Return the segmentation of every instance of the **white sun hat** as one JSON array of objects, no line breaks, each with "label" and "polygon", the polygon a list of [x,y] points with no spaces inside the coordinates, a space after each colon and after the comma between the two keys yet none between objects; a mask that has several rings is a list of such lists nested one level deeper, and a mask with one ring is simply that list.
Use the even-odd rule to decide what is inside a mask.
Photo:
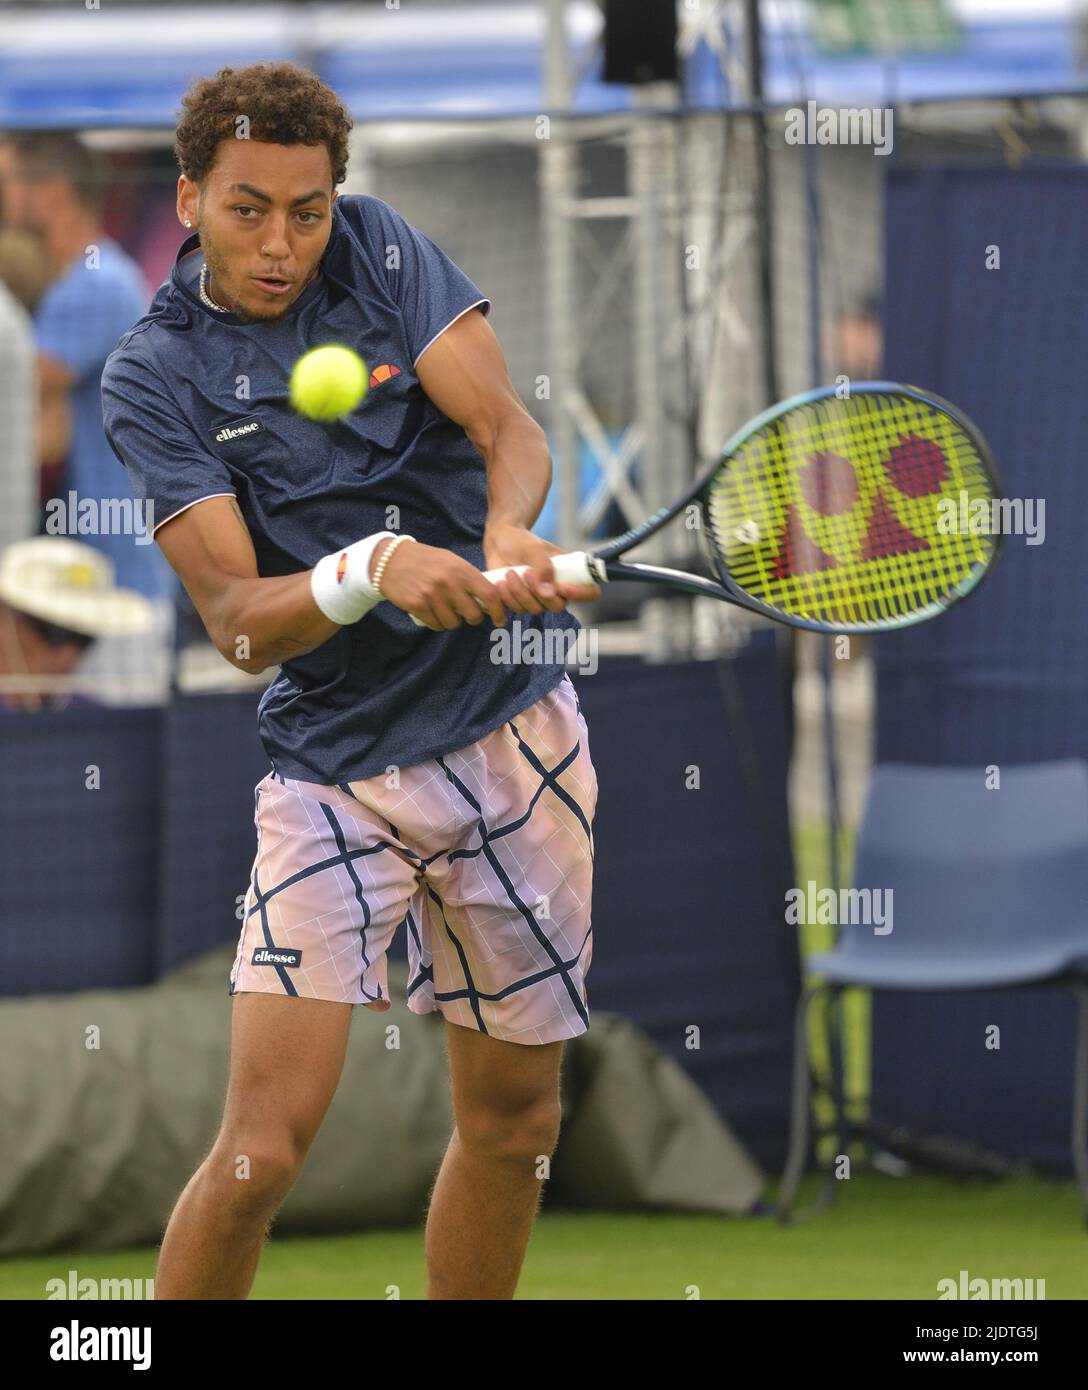
[{"label": "white sun hat", "polygon": [[93,547],[74,540],[46,535],[17,542],[0,551],[0,602],[40,620],[92,637],[132,636],[149,631],[154,621],[154,607],[140,592],[115,586],[114,562]]}]

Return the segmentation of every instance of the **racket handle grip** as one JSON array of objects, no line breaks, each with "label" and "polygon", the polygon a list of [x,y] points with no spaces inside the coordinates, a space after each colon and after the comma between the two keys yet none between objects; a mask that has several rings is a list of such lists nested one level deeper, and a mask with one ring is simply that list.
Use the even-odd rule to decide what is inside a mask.
[{"label": "racket handle grip", "polygon": [[[581,551],[552,555],[551,560],[555,582],[560,585],[583,586],[593,585],[605,582],[606,576],[603,564],[586,552]],[[483,572],[489,582],[496,583],[502,580],[511,569],[520,575],[529,572],[532,567],[526,564],[496,568]],[[424,626],[413,614],[412,621],[419,626]]]},{"label": "racket handle grip", "polygon": [[[603,567],[588,552],[580,551],[551,556],[552,566],[555,582],[560,585],[583,586],[598,584],[605,579]],[[525,565],[516,565],[484,571],[484,577],[493,583],[502,580],[511,568],[520,575],[528,572],[532,567]]]}]

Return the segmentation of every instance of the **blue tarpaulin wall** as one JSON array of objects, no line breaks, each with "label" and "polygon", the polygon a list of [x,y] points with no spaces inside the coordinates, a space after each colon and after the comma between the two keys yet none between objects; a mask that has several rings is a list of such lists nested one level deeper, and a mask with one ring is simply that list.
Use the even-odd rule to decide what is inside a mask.
[{"label": "blue tarpaulin wall", "polygon": [[[1084,444],[1088,433],[1088,393],[1083,385],[1088,346],[1083,230],[1088,209],[1088,168],[1030,166],[1022,168],[895,170],[887,189],[886,376],[932,388],[967,411],[990,442],[1005,497],[1045,500],[1045,541],[1030,546],[1022,535],[1006,537],[997,568],[974,597],[939,621],[884,639],[878,645],[877,759],[883,761],[962,765],[989,766],[1088,755],[1088,627],[1083,614],[1088,575],[1084,530],[1088,499]],[[1068,1171],[1075,1016],[1071,998],[1062,990],[1019,990],[1004,994],[873,996],[872,1114],[883,1123],[967,1138],[1056,1171]],[[1001,1051],[981,1046],[984,1027],[1002,1025]],[[1000,268],[987,269],[988,248],[998,248]]]},{"label": "blue tarpaulin wall", "polygon": [[[532,119],[548,109],[544,75],[546,8],[536,0],[500,5],[406,4],[391,11],[380,5],[152,5],[129,7],[42,6],[0,16],[0,127],[172,127],[184,89],[222,66],[289,59],[306,63],[337,90],[357,121],[521,117]],[[788,104],[806,99],[848,106],[1078,90],[1084,87],[1075,14],[1066,0],[1025,0],[994,15],[976,0],[957,0],[953,7],[962,21],[959,40],[946,49],[905,53],[830,54],[814,46],[801,13],[788,6],[763,5],[765,89],[770,103]],[[722,53],[744,54],[740,8],[698,12],[682,5],[683,102],[694,108],[731,109],[747,99],[723,74]],[[601,81],[601,12],[590,0],[568,0],[565,16],[575,81],[569,110],[582,116],[633,108],[633,88]]]},{"label": "blue tarpaulin wall", "polygon": [[[786,811],[788,714],[774,637],[765,631],[722,673],[713,661],[648,667],[635,660],[603,660],[597,673],[577,679],[601,786],[595,830],[594,958],[587,982],[591,1008],[620,1013],[641,1027],[700,1083],[756,1159],[773,1172],[784,1161],[792,1014],[800,985],[796,930],[785,924],[782,903],[792,877]],[[246,694],[182,698],[160,711],[78,710],[0,718],[0,995],[141,985],[213,946],[238,939],[238,896],[244,893],[255,845],[253,786],[268,769],[256,735],[256,698]],[[723,677],[736,682],[727,705],[717,682]],[[403,931],[392,954],[404,956]]]}]

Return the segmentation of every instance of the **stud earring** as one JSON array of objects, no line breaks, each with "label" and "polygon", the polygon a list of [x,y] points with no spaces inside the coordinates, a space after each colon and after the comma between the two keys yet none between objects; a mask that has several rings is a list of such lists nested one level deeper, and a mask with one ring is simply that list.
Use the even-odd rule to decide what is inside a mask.
[{"label": "stud earring", "polygon": [[191,227],[191,221],[187,218],[184,222],[185,227]]}]

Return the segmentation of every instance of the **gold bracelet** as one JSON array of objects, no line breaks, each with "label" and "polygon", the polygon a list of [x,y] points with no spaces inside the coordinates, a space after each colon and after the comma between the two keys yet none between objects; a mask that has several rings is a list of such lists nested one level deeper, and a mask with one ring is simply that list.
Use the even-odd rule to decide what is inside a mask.
[{"label": "gold bracelet", "polygon": [[385,598],[381,593],[381,581],[384,571],[391,556],[398,546],[404,541],[415,540],[412,536],[406,534],[395,537],[382,553],[371,579],[372,588],[381,597]]}]

